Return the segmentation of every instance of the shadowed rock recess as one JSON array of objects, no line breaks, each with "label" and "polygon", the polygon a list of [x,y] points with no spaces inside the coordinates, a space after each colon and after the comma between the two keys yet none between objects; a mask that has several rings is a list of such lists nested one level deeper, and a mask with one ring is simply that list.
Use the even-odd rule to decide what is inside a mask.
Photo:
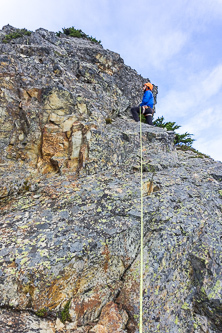
[{"label": "shadowed rock recess", "polygon": [[[147,81],[126,65],[118,54],[104,49],[101,45],[87,40],[60,35],[41,29],[5,43],[5,36],[17,30],[9,25],[0,30],[0,171],[1,175],[0,186],[0,327],[2,333],[60,333],[64,332],[87,333],[138,333],[139,311],[140,252],[140,148],[139,125],[130,118],[129,107],[140,103],[142,83]],[[193,152],[176,150],[173,144],[174,133],[142,123],[143,162],[144,252],[143,332],[222,333],[222,217],[222,163]],[[154,86],[155,102],[158,89]]]}]

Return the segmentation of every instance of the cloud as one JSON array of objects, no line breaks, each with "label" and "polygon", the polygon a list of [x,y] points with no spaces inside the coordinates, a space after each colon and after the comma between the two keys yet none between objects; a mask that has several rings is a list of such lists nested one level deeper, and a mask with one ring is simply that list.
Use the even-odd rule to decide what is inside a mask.
[{"label": "cloud", "polygon": [[175,86],[164,96],[158,101],[157,108],[157,116],[163,115],[166,121],[175,121],[178,125],[182,125],[178,132],[183,133],[187,132],[193,134],[193,138],[195,139],[193,146],[200,151],[211,156],[215,159],[222,161],[222,149],[221,151],[222,141],[221,131],[222,125],[222,64],[221,64],[209,70],[205,69],[199,73],[195,74],[189,73],[185,80],[182,81],[180,86]]},{"label": "cloud", "polygon": [[[212,20],[219,18],[218,11],[218,7],[222,7],[218,5],[218,0],[202,0],[204,1],[196,0],[189,1],[179,0],[172,6],[170,1],[150,2],[139,0],[135,3],[130,5],[125,1],[120,2],[112,13],[113,22],[115,22],[115,30],[109,24],[110,32],[106,31],[103,39],[106,47],[118,52],[124,59],[126,63],[143,73],[149,70],[151,72],[168,70],[174,62],[176,67],[184,65],[180,63],[182,57],[186,64],[185,57],[189,58],[193,65],[198,64],[199,60],[204,61],[207,53],[205,49],[199,53],[198,52],[196,39],[205,39],[204,33],[209,32],[209,22],[212,26]],[[110,18],[105,11],[103,16],[108,22]]]},{"label": "cloud", "polygon": [[215,106],[213,102],[212,103],[212,107],[204,109],[199,112],[195,114],[189,113],[188,118],[187,116],[187,121],[184,122],[184,124],[180,130],[180,132],[189,131],[187,132],[195,133],[196,136],[204,136],[204,132],[207,130],[212,129],[212,133],[214,134],[219,133],[221,134],[222,122],[221,111],[221,107],[220,107],[216,104]]},{"label": "cloud", "polygon": [[218,134],[211,138],[207,134],[205,138],[199,138],[195,143],[194,141],[193,147],[199,151],[206,154],[213,158],[213,159],[218,161],[222,161],[222,150],[221,152],[222,140],[221,135]]},{"label": "cloud", "polygon": [[222,141],[221,130],[222,126],[221,107],[216,104],[209,108],[207,108],[193,115],[192,113],[188,113],[187,118],[184,122],[183,126],[177,130],[180,134],[187,132],[193,134],[195,141],[193,145],[195,148],[201,152],[209,155],[215,159],[222,161],[222,149],[221,151]]},{"label": "cloud", "polygon": [[190,16],[193,17],[201,17],[205,22],[217,18],[221,19],[222,7],[222,0],[193,0],[189,7]]},{"label": "cloud", "polygon": [[185,45],[188,39],[188,38],[187,34],[186,34],[181,31],[167,31],[164,33],[160,35],[158,39],[158,43],[157,44],[155,38],[151,38],[148,43],[153,46],[149,48],[147,44],[147,51],[146,57],[147,61],[152,63],[153,66],[160,68],[164,68],[166,64],[169,60],[170,59],[177,54],[182,51],[183,46]]},{"label": "cloud", "polygon": [[208,98],[213,96],[219,92],[221,90],[222,86],[222,64],[213,69],[211,73],[209,73],[208,77],[202,82],[201,87],[204,93],[207,97]]},{"label": "cloud", "polygon": [[157,70],[164,69],[168,61],[181,51],[187,40],[187,35],[180,31],[175,32],[169,31],[161,35],[158,39],[158,43],[156,42],[156,38],[152,36],[148,38],[146,33],[142,33],[129,39],[125,39],[120,43],[118,51],[124,59],[126,63],[140,71],[144,69],[144,67],[150,68],[152,65],[153,71],[155,67]]},{"label": "cloud", "polygon": [[[148,66],[152,66],[159,70],[163,70],[167,63],[180,53],[190,40],[191,34],[194,29],[199,29],[200,25],[204,25],[204,19],[206,13],[217,12],[215,8],[219,6],[220,0],[195,0],[189,1],[179,0],[172,6],[172,2],[168,0],[157,2],[147,2],[147,0],[139,0],[129,5],[129,1],[105,0],[62,0],[40,0],[31,4],[29,0],[8,0],[1,3],[0,21],[4,24],[8,23],[20,28],[25,27],[32,30],[42,27],[51,30],[57,31],[73,25],[78,28],[102,41],[106,47],[120,53],[129,65],[133,66],[137,69],[142,70],[141,64],[148,63]],[[197,17],[201,17],[197,24]]]},{"label": "cloud", "polygon": [[192,74],[184,80],[181,80],[181,87],[175,87],[169,91],[166,95],[162,97],[158,103],[158,109],[161,111],[159,112],[164,114],[168,117],[176,116],[177,118],[181,118],[186,117],[188,112],[194,114],[201,112],[202,114],[207,104],[211,105],[213,100],[217,94],[221,91],[222,87],[222,65],[218,65],[210,71],[205,70],[195,75]]},{"label": "cloud", "polygon": [[89,33],[90,31],[90,27],[97,26],[104,23],[106,15],[106,19],[109,12],[109,0],[99,0],[95,1],[89,0],[82,1],[78,0],[73,1],[71,0],[40,0],[30,3],[30,0],[8,0],[1,3],[0,19],[1,25],[9,24],[19,28],[21,27],[25,27],[31,30],[34,30],[40,27],[50,30],[57,31],[63,27],[75,26],[78,28],[83,30],[84,27],[89,27]]},{"label": "cloud", "polygon": [[222,122],[221,116],[218,109],[215,113],[215,110],[212,108],[205,110],[199,114],[193,116],[189,114],[187,118],[187,122],[180,128],[176,131],[181,134],[186,132],[192,134],[192,138],[196,140],[193,142],[193,147],[199,151],[210,156],[216,160],[222,161],[222,152],[221,148],[222,144],[222,138],[221,134]]},{"label": "cloud", "polygon": [[183,126],[178,130],[178,132],[183,133],[185,132],[194,133],[196,137],[201,135],[203,131],[205,131],[213,126],[214,126],[215,122],[215,117],[214,119],[215,113],[212,107],[208,109],[204,110],[192,116],[192,112],[188,112],[187,115],[187,120]]}]

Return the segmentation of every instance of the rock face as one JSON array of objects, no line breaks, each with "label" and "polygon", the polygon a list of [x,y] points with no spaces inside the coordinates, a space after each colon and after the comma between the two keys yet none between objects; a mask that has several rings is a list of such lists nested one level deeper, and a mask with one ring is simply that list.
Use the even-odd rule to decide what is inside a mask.
[{"label": "rock face", "polygon": [[[69,332],[94,333],[139,332],[140,234],[141,223],[140,144],[140,123],[136,123],[127,116],[129,107],[139,102],[142,82],[147,81],[125,65],[119,56],[87,40],[56,35],[43,29],[39,29],[30,36],[18,38],[7,44],[0,43],[1,113],[1,179],[0,196],[1,200],[0,239],[0,322],[1,332],[39,332],[44,333]],[[222,331],[222,281],[221,256],[222,164],[194,152],[176,150],[173,144],[174,133],[142,123],[144,251],[143,332],[206,332],[217,333]],[[0,33],[1,40],[15,28],[6,25]]]},{"label": "rock face", "polygon": [[[53,171],[62,171],[67,168],[74,171],[78,168],[79,159],[84,162],[88,157],[88,149],[91,124],[84,123],[90,121],[104,126],[106,118],[115,118],[118,114],[126,112],[133,104],[137,105],[141,98],[141,87],[145,80],[129,67],[124,65],[123,61],[118,54],[103,49],[101,45],[82,39],[64,36],[58,38],[56,34],[43,29],[38,29],[30,35],[14,39],[9,43],[0,43],[0,89],[1,104],[0,108],[1,122],[1,144],[0,148],[3,153],[1,157],[3,161],[16,161],[37,169],[41,172],[46,173]],[[7,34],[12,33],[15,29],[9,26],[4,26],[0,36],[2,42]],[[157,87],[154,86],[154,95],[157,95]]]}]

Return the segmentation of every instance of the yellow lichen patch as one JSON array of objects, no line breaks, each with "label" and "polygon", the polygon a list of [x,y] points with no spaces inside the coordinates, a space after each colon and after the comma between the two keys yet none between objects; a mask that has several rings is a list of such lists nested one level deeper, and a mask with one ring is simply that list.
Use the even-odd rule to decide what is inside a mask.
[{"label": "yellow lichen patch", "polygon": [[[39,285],[38,291],[36,288],[35,290],[32,301],[34,309],[37,310],[44,308],[48,308],[50,310],[56,309],[59,306],[71,295],[71,285],[69,290],[69,288],[71,272],[69,272],[69,274],[61,276],[60,278],[55,279],[51,281],[46,282],[40,286]],[[24,287],[27,288],[27,286]]]},{"label": "yellow lichen patch", "polygon": [[217,280],[214,286],[209,295],[208,294],[209,299],[215,299],[220,298],[222,287],[222,282],[221,280]]},{"label": "yellow lichen patch", "polygon": [[31,283],[25,285],[25,286],[22,287],[22,290],[24,294],[28,294],[33,298],[35,291],[35,287],[33,282],[29,282]]}]

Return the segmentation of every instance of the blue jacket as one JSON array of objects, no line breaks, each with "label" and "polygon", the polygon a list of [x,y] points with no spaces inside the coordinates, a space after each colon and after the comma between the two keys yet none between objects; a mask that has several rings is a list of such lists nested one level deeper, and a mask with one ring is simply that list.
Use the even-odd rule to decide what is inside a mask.
[{"label": "blue jacket", "polygon": [[151,107],[152,108],[153,108],[154,100],[152,92],[150,90],[146,90],[144,93],[142,101],[143,102],[139,105],[142,106],[146,105]]}]

